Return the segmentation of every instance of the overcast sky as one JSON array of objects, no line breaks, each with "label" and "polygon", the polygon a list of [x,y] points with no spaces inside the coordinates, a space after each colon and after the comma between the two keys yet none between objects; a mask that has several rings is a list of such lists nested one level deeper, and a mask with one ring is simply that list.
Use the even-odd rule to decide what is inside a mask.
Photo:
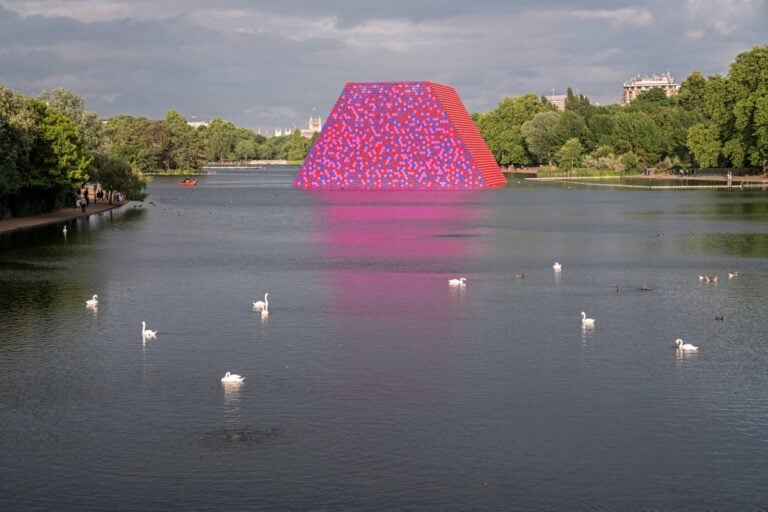
[{"label": "overcast sky", "polygon": [[254,129],[304,127],[313,109],[326,118],[346,81],[432,80],[455,87],[470,113],[492,110],[502,98],[532,92],[539,94],[563,93],[568,85],[600,104],[618,103],[623,82],[637,74],[670,72],[678,83],[696,69],[707,75],[725,72],[737,53],[768,43],[768,0],[639,0],[635,1],[487,0],[257,0],[0,0],[0,84],[28,95],[63,86],[85,98],[86,108],[104,117],[124,113],[157,119],[173,108],[189,119],[209,120],[217,116]]}]

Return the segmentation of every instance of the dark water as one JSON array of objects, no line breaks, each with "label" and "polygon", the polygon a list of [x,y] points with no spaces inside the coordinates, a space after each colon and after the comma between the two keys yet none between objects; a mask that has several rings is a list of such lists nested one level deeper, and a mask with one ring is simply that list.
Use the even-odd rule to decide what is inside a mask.
[{"label": "dark water", "polygon": [[[71,224],[66,240],[57,225],[0,237],[0,510],[691,510],[765,510],[768,505],[768,338],[768,199],[759,191],[633,191],[516,183],[498,191],[444,193],[313,193],[289,188],[295,170],[230,171],[202,178],[198,188],[180,188],[172,177],[154,180],[147,203]],[[227,370],[246,376],[242,386],[224,388],[219,380]],[[699,353],[679,355],[673,346],[677,337],[700,346]],[[263,319],[251,306],[269,292],[269,316]],[[141,320],[158,331],[157,340],[141,343]],[[597,320],[594,330],[581,330],[581,310]],[[449,289],[448,278],[467,276],[466,289]],[[95,293],[101,298],[97,312],[87,310],[83,302]],[[717,285],[699,282],[701,271],[720,276]],[[562,274],[552,272],[553,261],[563,263]]]}]

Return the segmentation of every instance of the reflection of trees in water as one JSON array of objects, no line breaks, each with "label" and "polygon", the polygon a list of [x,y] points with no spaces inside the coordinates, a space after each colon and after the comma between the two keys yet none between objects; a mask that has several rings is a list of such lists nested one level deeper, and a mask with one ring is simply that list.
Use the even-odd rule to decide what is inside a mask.
[{"label": "reflection of trees in water", "polygon": [[691,254],[698,253],[709,255],[743,257],[768,257],[768,233],[705,233],[686,236],[683,241],[683,252]]}]

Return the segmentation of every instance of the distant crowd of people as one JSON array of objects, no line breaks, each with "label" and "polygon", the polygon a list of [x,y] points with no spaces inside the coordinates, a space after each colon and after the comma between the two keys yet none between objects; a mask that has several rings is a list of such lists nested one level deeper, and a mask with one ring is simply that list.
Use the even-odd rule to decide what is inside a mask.
[{"label": "distant crowd of people", "polygon": [[[84,213],[90,204],[91,197],[90,199],[89,187],[87,185],[82,189],[76,189],[73,194],[74,204],[74,209],[79,209]],[[93,196],[94,204],[103,203],[106,195],[103,189],[93,186]],[[119,203],[121,200],[120,193],[116,192],[114,195],[115,200]]]}]

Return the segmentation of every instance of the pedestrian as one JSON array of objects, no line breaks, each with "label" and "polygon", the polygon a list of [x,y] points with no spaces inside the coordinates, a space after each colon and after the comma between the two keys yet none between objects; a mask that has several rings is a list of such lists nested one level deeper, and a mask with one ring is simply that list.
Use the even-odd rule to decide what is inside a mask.
[{"label": "pedestrian", "polygon": [[86,206],[89,206],[89,196],[88,187],[86,186],[83,193],[84,199]]},{"label": "pedestrian", "polygon": [[82,213],[85,213],[86,211],[86,207],[87,205],[85,200],[84,198],[79,200]]}]

